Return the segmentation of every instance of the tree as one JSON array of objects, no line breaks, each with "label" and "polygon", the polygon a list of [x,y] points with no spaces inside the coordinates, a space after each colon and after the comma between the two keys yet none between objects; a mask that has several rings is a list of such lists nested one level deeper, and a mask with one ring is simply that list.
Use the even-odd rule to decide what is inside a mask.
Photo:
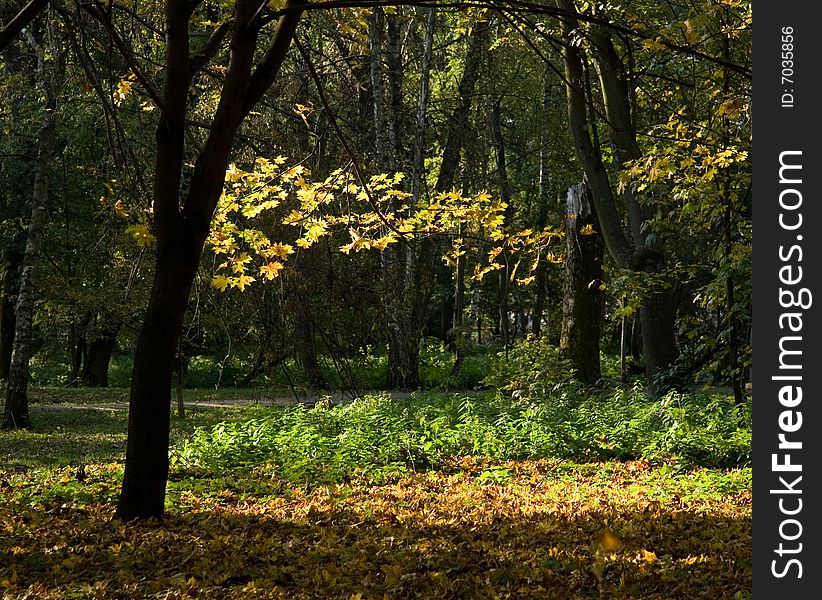
[{"label": "tree", "polygon": [[[278,16],[272,33],[266,34],[266,25],[275,15],[252,0],[236,0],[231,19],[220,24],[197,53],[191,49],[190,20],[201,1],[166,0],[163,7],[165,33],[164,66],[165,79],[161,93],[145,80],[160,112],[156,133],[156,154],[153,202],[156,249],[153,283],[135,351],[129,406],[128,440],[123,484],[117,508],[118,518],[163,518],[166,481],[167,483],[171,385],[175,354],[190,293],[214,210],[221,194],[230,151],[240,125],[276,79],[303,12],[299,9],[288,10]],[[229,38],[230,58],[220,90],[220,97],[203,146],[197,151],[192,172],[185,170],[186,153],[185,134],[193,76],[216,55],[225,39]],[[268,34],[268,42],[259,60],[255,65],[256,44]],[[133,56],[126,55],[127,62],[139,69]],[[287,9],[298,4],[288,0]]]},{"label": "tree", "polygon": [[604,248],[601,235],[594,228],[599,226],[596,213],[587,186],[583,183],[568,190],[566,208],[567,212],[565,236],[566,240],[566,255],[564,263],[565,278],[563,300],[563,317],[560,344],[560,351],[563,357],[570,359],[577,379],[583,383],[594,384],[601,377],[600,362],[600,340],[604,307],[604,293],[603,270]]},{"label": "tree", "polygon": [[38,148],[35,166],[30,218],[25,252],[23,256],[15,310],[15,331],[9,367],[6,400],[2,425],[4,429],[30,427],[27,392],[29,375],[29,362],[33,353],[32,334],[39,265],[41,254],[44,227],[46,223],[50,178],[49,173],[57,147],[56,131],[58,94],[64,67],[63,54],[58,39],[58,26],[55,20],[48,19],[43,43],[38,43],[30,32],[25,38],[37,55],[38,74],[44,95],[43,117],[38,136]]},{"label": "tree", "polygon": [[30,0],[0,31],[0,53],[4,50],[28,24],[32,22],[37,16],[46,6],[50,0]]},{"label": "tree", "polygon": [[[582,33],[572,0],[557,0],[557,5],[566,11],[567,16],[561,18],[564,43],[563,52],[568,100],[568,117],[576,152],[585,172],[606,246],[614,260],[623,268],[654,275],[662,271],[666,258],[660,247],[660,241],[646,231],[647,211],[634,196],[633,190],[626,190],[623,198],[629,225],[629,235],[624,231],[615,196],[600,150],[591,139],[587,106],[593,99],[586,99],[587,77],[579,44]],[[624,65],[615,52],[608,29],[595,24],[589,37],[599,77],[603,103],[617,168],[642,155],[636,140],[635,122],[631,115],[630,98]],[[670,366],[677,357],[672,300],[668,287],[656,284],[644,291],[640,311],[647,380],[650,388],[656,389],[655,379],[660,372]]]}]

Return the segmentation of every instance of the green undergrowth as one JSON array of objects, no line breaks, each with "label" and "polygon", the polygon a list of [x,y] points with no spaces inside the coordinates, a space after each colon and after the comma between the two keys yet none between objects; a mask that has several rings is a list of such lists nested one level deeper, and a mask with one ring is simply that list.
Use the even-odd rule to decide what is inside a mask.
[{"label": "green undergrowth", "polygon": [[476,398],[458,395],[420,394],[399,401],[382,395],[365,397],[350,404],[333,407],[324,402],[310,409],[299,406],[271,409],[256,418],[223,422],[199,429],[172,449],[172,462],[180,467],[221,470],[265,464],[273,465],[278,476],[290,481],[334,481],[360,475],[383,477],[412,470],[440,469],[454,456],[480,456],[499,461],[546,458],[587,461],[643,459],[673,469],[746,467],[750,465],[751,435],[749,411],[736,408],[727,396],[671,393],[659,399],[648,398],[637,388],[616,391],[608,395],[565,391],[541,399],[517,400],[497,394]]}]

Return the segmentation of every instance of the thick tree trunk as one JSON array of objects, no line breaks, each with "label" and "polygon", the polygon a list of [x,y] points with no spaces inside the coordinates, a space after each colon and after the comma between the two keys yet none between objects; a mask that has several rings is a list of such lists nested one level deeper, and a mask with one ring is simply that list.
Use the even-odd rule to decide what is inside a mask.
[{"label": "thick tree trunk", "polygon": [[50,61],[45,61],[45,49],[38,46],[32,36],[29,41],[38,54],[38,69],[46,99],[42,124],[38,136],[38,154],[36,162],[32,198],[32,209],[15,310],[15,333],[8,375],[6,400],[2,428],[7,429],[30,427],[27,392],[29,373],[29,362],[33,352],[32,326],[34,315],[43,232],[47,219],[47,204],[49,185],[49,171],[56,148],[56,117],[58,82],[62,72],[63,62],[59,47],[55,44],[49,44]]},{"label": "thick tree trunk", "polygon": [[563,304],[563,317],[560,342],[561,355],[571,360],[577,379],[584,383],[595,383],[601,376],[599,348],[604,307],[604,294],[602,290],[604,246],[601,235],[597,232],[586,234],[579,233],[586,226],[598,229],[598,221],[589,192],[584,184],[568,189],[566,228],[566,250]]},{"label": "thick tree trunk", "polygon": [[408,331],[400,331],[398,327],[392,323],[388,333],[389,340],[388,361],[388,387],[392,389],[405,390],[413,390],[419,387],[419,342],[421,338],[421,333],[416,335]]},{"label": "thick tree trunk", "polygon": [[259,31],[255,19],[260,4],[253,0],[235,1],[230,61],[208,137],[195,163],[184,203],[180,204],[184,159],[184,132],[189,88],[195,71],[190,53],[188,28],[191,12],[196,5],[186,0],[166,0],[165,9],[166,32],[165,81],[161,114],[156,132],[157,148],[155,167],[154,214],[157,243],[154,277],[147,307],[136,347],[132,374],[125,472],[116,514],[121,519],[162,518],[168,469],[171,382],[176,349],[190,292],[214,209],[222,191],[230,149],[238,128],[247,114],[260,100],[279,72],[301,16],[301,11],[292,11],[281,17],[258,65],[253,66]]},{"label": "thick tree trunk", "polygon": [[118,516],[125,519],[163,517],[169,460],[168,456],[169,438],[171,384],[178,338],[181,332],[189,295],[198,264],[204,240],[190,232],[182,231],[164,249],[159,247],[154,278],[142,329],[137,342],[131,382],[127,451],[123,485],[117,509]]},{"label": "thick tree trunk", "polygon": [[104,327],[88,346],[85,359],[80,377],[80,383],[85,386],[94,387],[108,387],[108,373],[111,360],[116,344],[116,340],[119,326],[111,328]]},{"label": "thick tree trunk", "polygon": [[307,301],[300,301],[296,314],[295,349],[305,374],[307,383],[311,388],[320,390],[328,388],[319,365],[314,337],[314,330]]}]

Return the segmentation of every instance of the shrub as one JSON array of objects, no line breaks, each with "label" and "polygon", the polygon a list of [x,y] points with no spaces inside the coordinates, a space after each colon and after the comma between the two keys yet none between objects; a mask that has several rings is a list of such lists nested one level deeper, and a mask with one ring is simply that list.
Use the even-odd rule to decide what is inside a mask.
[{"label": "shrub", "polygon": [[517,397],[543,395],[572,381],[572,367],[570,361],[560,358],[558,347],[548,343],[545,339],[535,338],[529,335],[527,339],[508,350],[507,357],[505,352],[500,352],[490,360],[489,373],[483,380],[483,384],[493,389],[504,390]]}]

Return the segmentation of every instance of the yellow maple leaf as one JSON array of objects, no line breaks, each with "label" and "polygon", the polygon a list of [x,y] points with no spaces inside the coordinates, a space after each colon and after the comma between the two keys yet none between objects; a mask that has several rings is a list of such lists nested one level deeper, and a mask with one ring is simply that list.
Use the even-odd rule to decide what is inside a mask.
[{"label": "yellow maple leaf", "polygon": [[255,281],[255,278],[244,274],[238,276],[234,281],[234,286],[238,288],[242,291],[249,285]]},{"label": "yellow maple leaf", "polygon": [[221,292],[224,292],[231,283],[230,279],[224,275],[216,275],[211,282],[211,286],[217,289]]},{"label": "yellow maple leaf", "polygon": [[117,200],[113,207],[117,215],[123,218],[129,217],[125,208],[125,206],[121,200]]},{"label": "yellow maple leaf", "polygon": [[260,274],[263,275],[266,279],[271,280],[279,276],[279,272],[284,268],[283,264],[277,261],[274,261],[260,267]]}]

